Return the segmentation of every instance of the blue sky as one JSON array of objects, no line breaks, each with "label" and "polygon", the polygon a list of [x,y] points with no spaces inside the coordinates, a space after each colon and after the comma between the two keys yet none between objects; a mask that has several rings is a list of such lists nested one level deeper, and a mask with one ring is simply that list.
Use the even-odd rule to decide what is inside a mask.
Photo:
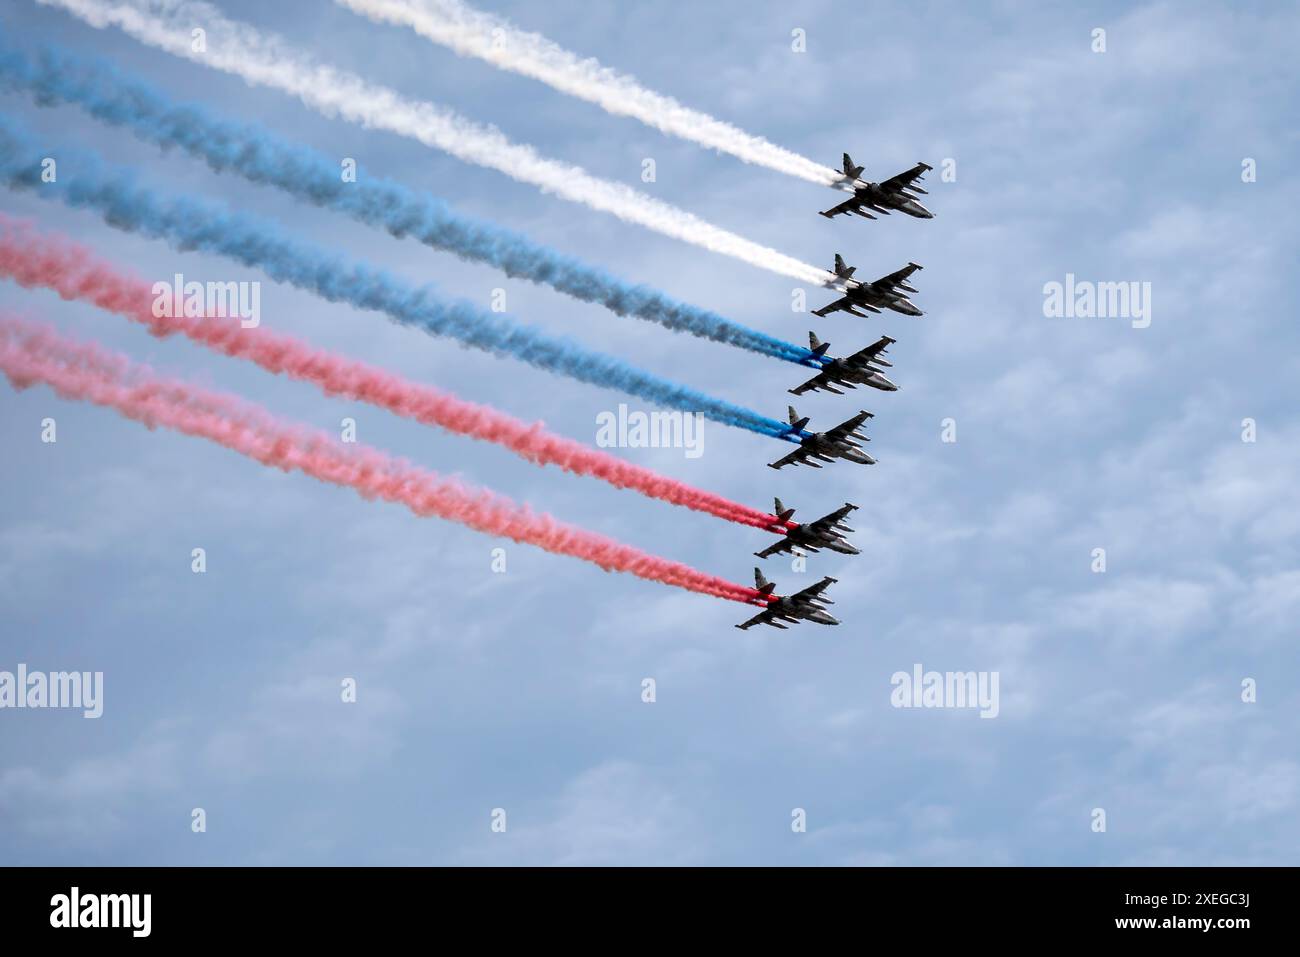
[{"label": "blue sky", "polygon": [[[832,165],[845,148],[878,179],[925,159],[934,220],[824,221],[829,191],[704,150],[324,3],[221,3],[226,12],[410,96],[439,102],[600,175],[643,188],[708,220],[818,265],[838,251],[872,277],[917,260],[922,318],[794,315],[790,280],[672,241],[397,137],[322,117],[293,101],[28,3],[3,0],[3,30],[105,57],[183,97],[262,124],[673,295],[796,342],[812,328],[839,353],[891,334],[898,393],[800,399],[816,426],[868,407],[876,466],[771,472],[775,441],[709,423],[699,459],[675,450],[626,450],[628,457],[756,506],[778,495],[807,519],[852,500],[859,556],[813,555],[804,574],[769,559],[765,572],[790,589],[833,574],[839,628],[734,631],[746,609],[500,541],[259,465],[199,440],[155,431],[37,389],[1,392],[0,669],[103,670],[104,717],[54,711],[0,711],[0,862],[24,864],[1300,864],[1300,692],[1294,636],[1300,605],[1296,294],[1296,10],[1288,4],[883,4],[849,11],[834,3],[490,4],[490,8],[702,110]],[[113,315],[2,284],[0,306],[325,429],[352,415],[363,441],[736,581],[746,581],[765,535],[522,462],[505,452],[338,400],[182,342],[159,342]],[[631,320],[381,233],[135,141],[68,108],[45,109],[6,93],[0,108],[57,145],[91,146],[162,190],[210,197],[270,217],[299,235],[480,303],[505,287],[511,313],[730,400],[780,416],[800,369]],[[265,281],[263,323],[594,442],[597,416],[626,398],[485,355]],[[74,235],[149,278],[261,279],[256,272],[110,229],[95,215],[6,191],[2,209]],[[891,674],[913,667],[999,672],[1001,713],[891,708]],[[1043,316],[1043,285],[1066,277],[1152,283],[1152,323]],[[190,573],[191,548],[207,549],[208,573]],[[357,704],[339,702],[342,678],[357,679]],[[44,417],[57,418],[58,443],[39,442]],[[208,833],[190,833],[193,807],[206,809]],[[656,159],[657,183],[639,183],[644,158]],[[791,832],[791,809],[807,810],[807,833]],[[790,52],[793,28],[807,30],[807,53]],[[657,702],[640,701],[644,677],[657,680]],[[504,835],[488,828],[496,807],[509,815]],[[1257,680],[1258,701],[1241,701],[1242,679]],[[1095,27],[1107,30],[1107,52],[1090,51]],[[491,572],[495,547],[506,547],[507,572]],[[1093,548],[1106,548],[1106,573],[1091,571]],[[943,419],[956,420],[957,442],[941,442]],[[1257,182],[1241,182],[1245,157],[1257,161]]]}]

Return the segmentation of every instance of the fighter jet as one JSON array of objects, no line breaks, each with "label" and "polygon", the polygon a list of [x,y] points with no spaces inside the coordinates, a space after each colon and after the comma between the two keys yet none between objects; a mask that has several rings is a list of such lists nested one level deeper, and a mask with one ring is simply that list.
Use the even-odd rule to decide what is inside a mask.
[{"label": "fighter jet", "polygon": [[[885,391],[897,391],[898,387],[879,370],[878,366],[890,367],[891,363],[878,357],[886,353],[888,346],[897,340],[883,335],[878,341],[850,356],[831,359],[825,363],[816,377],[788,391],[797,396],[810,391],[822,390],[835,394],[844,394],[834,385],[839,385],[855,390],[859,384]],[[810,348],[817,354],[823,354],[830,343],[821,343],[815,333],[809,331]]]},{"label": "fighter jet", "polygon": [[769,463],[769,467],[779,469],[788,464],[807,464],[815,468],[822,468],[814,459],[824,462],[830,462],[840,458],[860,464],[875,464],[876,460],[862,450],[855,440],[870,441],[859,429],[865,420],[873,414],[862,410],[856,415],[826,432],[808,433],[803,429],[810,419],[798,415],[792,405],[788,410],[790,426],[782,435],[789,436],[791,441],[798,437],[799,448],[773,463]]},{"label": "fighter jet", "polygon": [[819,582],[792,595],[783,597],[773,597],[772,592],[775,586],[766,580],[759,569],[755,567],[755,586],[762,597],[754,602],[764,601],[768,604],[759,614],[735,627],[744,630],[756,624],[767,624],[784,630],[788,626],[780,622],[797,623],[801,621],[810,621],[825,625],[838,625],[839,621],[829,614],[822,606],[834,603],[829,599],[822,597],[821,593],[831,584],[836,582],[835,578],[825,577]]},{"label": "fighter jet", "polygon": [[919,163],[911,169],[879,183],[864,181],[860,177],[865,167],[855,165],[846,152],[843,156],[843,177],[833,183],[834,188],[853,192],[853,197],[819,214],[830,219],[841,214],[854,214],[870,219],[877,218],[864,210],[870,209],[879,214],[889,215],[891,210],[899,211],[916,218],[933,219],[933,214],[920,203],[913,194],[928,195],[927,191],[913,184],[923,179],[923,173],[932,169],[928,164]]},{"label": "fighter jet", "polygon": [[796,548],[806,552],[817,552],[823,547],[842,554],[855,555],[861,552],[845,540],[840,532],[854,530],[842,522],[858,506],[848,503],[842,508],[812,522],[797,524],[788,522],[796,509],[786,509],[778,497],[775,501],[775,514],[779,523],[774,523],[769,529],[784,535],[783,539],[753,554],[764,559],[774,554],[789,552]]},{"label": "fighter jet", "polygon": [[871,282],[862,282],[852,278],[857,267],[848,267],[838,252],[835,256],[834,275],[824,285],[828,288],[843,292],[844,296],[813,312],[814,316],[823,317],[832,312],[842,310],[859,317],[868,318],[866,313],[857,311],[857,307],[879,314],[886,308],[905,315],[920,317],[923,312],[898,290],[914,294],[918,291],[905,282],[914,272],[924,267],[912,262],[900,270]]}]

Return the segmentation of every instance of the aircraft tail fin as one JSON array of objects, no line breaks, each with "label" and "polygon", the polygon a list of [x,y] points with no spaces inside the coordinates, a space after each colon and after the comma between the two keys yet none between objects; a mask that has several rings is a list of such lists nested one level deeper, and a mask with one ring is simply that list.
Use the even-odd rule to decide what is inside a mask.
[{"label": "aircraft tail fin", "polygon": [[791,430],[793,432],[802,430],[806,426],[809,421],[809,417],[800,417],[793,406],[788,406],[788,414]]},{"label": "aircraft tail fin", "polygon": [[775,588],[775,584],[768,581],[762,573],[761,569],[755,567],[754,571],[755,581],[755,589],[762,595],[767,596],[771,594]]},{"label": "aircraft tail fin", "polygon": [[775,509],[774,513],[780,522],[787,522],[797,510],[793,508],[786,509],[779,497],[774,499]]},{"label": "aircraft tail fin", "polygon": [[836,276],[843,279],[848,279],[855,273],[856,267],[847,266],[844,260],[840,254],[836,253],[834,261],[834,271]]},{"label": "aircraft tail fin", "polygon": [[849,154],[845,153],[843,155],[842,168],[845,175],[854,179],[861,175],[866,167],[854,165],[854,164]]},{"label": "aircraft tail fin", "polygon": [[809,335],[809,347],[814,356],[820,357],[825,355],[830,346],[830,342],[821,342],[814,332],[810,330]]}]

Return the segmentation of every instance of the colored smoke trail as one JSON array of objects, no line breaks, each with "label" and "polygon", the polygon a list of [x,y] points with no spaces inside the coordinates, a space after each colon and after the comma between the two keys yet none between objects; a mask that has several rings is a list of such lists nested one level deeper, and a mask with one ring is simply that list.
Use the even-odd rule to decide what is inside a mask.
[{"label": "colored smoke trail", "polygon": [[106,170],[94,153],[59,150],[59,164],[77,171],[46,184],[41,178],[43,152],[0,117],[0,178],[12,187],[31,189],[43,197],[56,195],[70,206],[95,209],[114,227],[165,239],[176,248],[219,253],[328,300],[345,302],[360,309],[381,311],[396,321],[498,355],[510,355],[542,369],[634,395],[666,407],[699,413],[715,421],[777,438],[789,432],[781,422],[648,373],[611,356],[589,351],[572,340],[553,337],[501,314],[488,312],[469,302],[440,300],[431,286],[413,288],[387,273],[288,238],[270,223],[191,198],[158,198],[126,172]]},{"label": "colored smoke trail", "polygon": [[366,498],[402,503],[419,516],[437,516],[481,531],[588,561],[608,571],[616,571],[743,603],[759,598],[753,590],[535,512],[489,490],[472,488],[364,446],[345,446],[324,433],[279,420],[259,406],[160,376],[96,345],[63,338],[45,326],[12,318],[0,318],[0,369],[17,389],[43,382],[62,396],[108,407],[151,428],[162,426],[193,436],[205,438],[271,467],[303,473],[330,484],[350,487]]},{"label": "colored smoke trail", "polygon": [[[39,0],[45,5],[61,7],[96,28],[115,26],[149,46],[237,76],[254,85],[267,86],[297,97],[306,105],[329,117],[337,116],[369,128],[388,130],[444,151],[464,161],[496,170],[514,179],[660,233],[809,284],[825,285],[827,272],[707,222],[690,213],[624,185],[597,177],[575,165],[544,157],[530,146],[513,142],[494,127],[480,124],[431,102],[407,99],[393,90],[313,60],[273,34],[263,34],[249,24],[226,19],[216,7],[198,0]],[[204,50],[194,49],[194,30],[204,30]]]},{"label": "colored smoke trail", "polygon": [[165,147],[179,147],[219,171],[231,170],[254,182],[274,186],[301,200],[339,211],[400,237],[410,235],[426,245],[503,270],[508,275],[546,284],[581,301],[599,303],[615,313],[654,321],[668,328],[794,362],[809,358],[809,350],[733,322],[716,313],[673,300],[662,292],[627,282],[503,227],[457,214],[437,198],[394,182],[358,173],[356,182],[342,183],[337,160],[312,149],[285,141],[255,125],[234,123],[216,117],[199,106],[178,104],[146,83],[126,76],[104,62],[86,60],[46,46],[30,58],[18,48],[0,42],[0,86],[30,91],[41,105],[74,104],[103,122],[126,127],[140,138]]},{"label": "colored smoke trail", "polygon": [[744,161],[827,186],[842,178],[840,173],[825,166],[642,86],[635,78],[608,68],[592,58],[582,58],[538,34],[524,31],[502,17],[475,9],[457,0],[335,0],[372,20],[408,26],[420,35],[463,56],[477,57],[499,68],[536,79],[561,92],[595,104],[611,114],[628,116],[660,131],[736,157]]},{"label": "colored smoke trail", "polygon": [[179,333],[221,354],[250,360],[270,372],[312,383],[326,394],[366,402],[406,418],[499,445],[536,464],[553,465],[573,474],[598,478],[618,487],[741,524],[766,529],[778,521],[776,517],[699,489],[547,431],[540,423],[527,423],[488,406],[467,402],[440,390],[412,382],[378,368],[263,329],[244,329],[237,321],[189,316],[154,316],[152,285],[98,258],[90,250],[56,234],[43,234],[0,213],[0,275],[27,287],[46,287],[65,299],[85,301],[144,325],[158,337]]}]

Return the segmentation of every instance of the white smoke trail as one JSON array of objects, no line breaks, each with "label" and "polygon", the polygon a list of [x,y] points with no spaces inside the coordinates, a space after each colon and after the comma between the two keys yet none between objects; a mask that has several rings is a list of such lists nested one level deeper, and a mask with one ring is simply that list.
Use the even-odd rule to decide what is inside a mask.
[{"label": "white smoke trail", "polygon": [[504,19],[475,9],[457,0],[335,0],[343,5],[378,22],[385,21],[410,27],[424,37],[463,56],[477,57],[499,68],[534,78],[560,91],[595,104],[610,113],[632,117],[655,129],[732,155],[748,163],[760,165],[822,185],[830,185],[843,177],[839,172],[697,110],[690,109],[673,98],[645,88],[634,77],[616,72],[591,58],[583,59],[539,34],[523,31]]},{"label": "white smoke trail", "polygon": [[273,35],[263,34],[249,25],[226,19],[218,9],[200,0],[39,0],[41,4],[60,7],[98,28],[115,26],[145,44],[240,77],[250,83],[274,88],[298,97],[308,106],[328,116],[338,116],[367,127],[384,129],[445,151],[465,161],[492,168],[542,189],[661,233],[807,283],[822,285],[830,278],[827,272],[705,222],[689,213],[620,184],[597,178],[579,167],[542,157],[530,146],[513,143],[496,128],[480,125],[450,110],[431,103],[406,99],[395,91],[312,60]]}]

